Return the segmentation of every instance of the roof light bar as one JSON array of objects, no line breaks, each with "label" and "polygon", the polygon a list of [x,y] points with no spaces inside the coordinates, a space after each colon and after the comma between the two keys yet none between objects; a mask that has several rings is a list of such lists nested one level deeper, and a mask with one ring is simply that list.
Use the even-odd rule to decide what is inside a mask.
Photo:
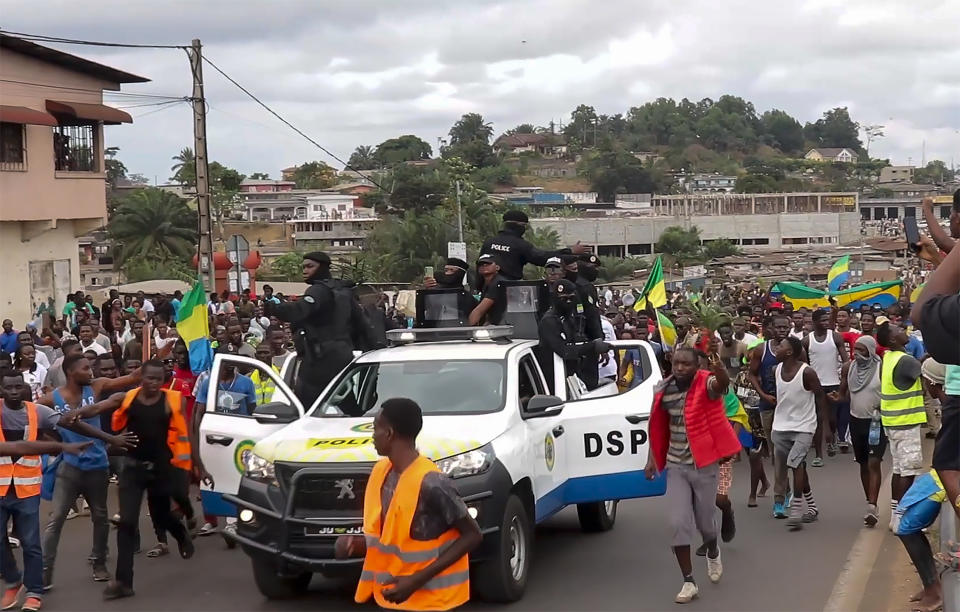
[{"label": "roof light bar", "polygon": [[511,338],[513,334],[513,326],[505,325],[498,326],[470,327],[430,328],[391,330],[386,332],[387,339],[394,344],[406,344],[418,342],[461,341],[494,340],[503,340]]}]

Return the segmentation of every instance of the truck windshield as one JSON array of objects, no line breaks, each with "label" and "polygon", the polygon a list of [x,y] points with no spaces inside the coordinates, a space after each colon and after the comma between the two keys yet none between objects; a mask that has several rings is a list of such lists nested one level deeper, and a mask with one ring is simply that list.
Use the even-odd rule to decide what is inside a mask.
[{"label": "truck windshield", "polygon": [[386,399],[404,397],[418,402],[424,414],[442,415],[487,413],[501,410],[504,404],[504,367],[501,361],[459,360],[356,363],[341,375],[332,391],[322,398],[311,414],[315,417],[357,417],[374,414]]}]

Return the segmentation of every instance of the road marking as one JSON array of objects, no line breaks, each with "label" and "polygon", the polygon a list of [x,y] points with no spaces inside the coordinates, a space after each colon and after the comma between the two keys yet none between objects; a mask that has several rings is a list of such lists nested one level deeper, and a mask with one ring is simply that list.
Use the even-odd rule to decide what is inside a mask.
[{"label": "road marking", "polygon": [[882,483],[878,499],[879,523],[873,528],[863,528],[854,543],[833,588],[824,608],[824,612],[843,612],[860,609],[872,571],[878,558],[878,554],[888,531],[890,498],[890,474]]}]

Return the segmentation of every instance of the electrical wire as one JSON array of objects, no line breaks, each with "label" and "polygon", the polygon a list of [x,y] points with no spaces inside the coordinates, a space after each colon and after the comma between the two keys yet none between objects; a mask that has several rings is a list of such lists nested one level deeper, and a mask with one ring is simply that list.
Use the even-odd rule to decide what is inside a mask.
[{"label": "electrical wire", "polygon": [[384,187],[361,171],[354,168],[291,123],[283,117],[226,73],[204,55],[202,59],[228,81],[239,89],[268,112],[305,139],[332,158],[343,165],[345,169],[351,170],[383,191],[387,191]]},{"label": "electrical wire", "polygon": [[137,115],[133,115],[136,119],[140,119],[147,116],[166,110],[178,105],[178,103],[187,101],[176,101],[167,103],[153,110]]},{"label": "electrical wire", "polygon": [[185,45],[166,45],[144,44],[115,43],[99,41],[92,41],[66,38],[43,35],[23,33],[4,30],[0,30],[0,34],[12,36],[34,42],[39,42],[82,45],[107,47],[130,48],[158,48],[185,49],[189,47]]},{"label": "electrical wire", "polygon": [[137,108],[175,104],[183,102],[189,102],[193,100],[188,97],[178,99],[155,102],[147,102],[125,105],[117,105],[116,108],[124,109],[133,108]]}]

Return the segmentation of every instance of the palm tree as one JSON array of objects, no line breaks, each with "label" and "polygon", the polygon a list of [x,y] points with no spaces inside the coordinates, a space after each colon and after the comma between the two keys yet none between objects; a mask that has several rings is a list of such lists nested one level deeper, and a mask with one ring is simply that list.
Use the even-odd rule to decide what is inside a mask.
[{"label": "palm tree", "polygon": [[462,116],[449,131],[450,141],[451,145],[463,144],[475,141],[481,141],[487,144],[493,133],[493,129],[492,124],[484,121],[482,115],[475,113],[467,113]]},{"label": "palm tree", "polygon": [[373,146],[363,145],[357,147],[350,157],[347,164],[351,170],[371,170],[376,168],[378,164],[375,155]]},{"label": "palm tree", "polygon": [[174,194],[155,188],[146,188],[134,191],[123,200],[108,222],[109,235],[114,244],[114,264],[118,267],[131,258],[150,258],[157,261],[184,260],[189,259],[195,251],[197,243],[197,212]]},{"label": "palm tree", "polygon": [[602,265],[597,268],[598,278],[603,282],[613,282],[632,278],[635,271],[644,267],[648,264],[644,259],[631,257],[623,258],[604,256],[600,257]]},{"label": "palm tree", "polygon": [[171,180],[181,185],[195,186],[196,182],[196,172],[195,155],[193,151],[190,147],[184,147],[178,155],[171,158],[176,162],[170,169],[174,174],[171,178]]}]

